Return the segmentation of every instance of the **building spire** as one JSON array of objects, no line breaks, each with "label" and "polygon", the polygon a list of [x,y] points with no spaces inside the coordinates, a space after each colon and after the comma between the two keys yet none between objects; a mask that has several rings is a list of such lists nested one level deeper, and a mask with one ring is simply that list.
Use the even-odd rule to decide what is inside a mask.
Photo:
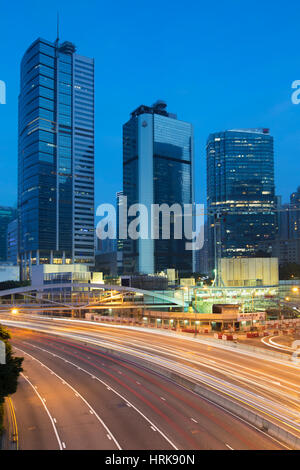
[{"label": "building spire", "polygon": [[59,39],[59,12],[57,12],[57,35],[56,42],[58,45]]}]

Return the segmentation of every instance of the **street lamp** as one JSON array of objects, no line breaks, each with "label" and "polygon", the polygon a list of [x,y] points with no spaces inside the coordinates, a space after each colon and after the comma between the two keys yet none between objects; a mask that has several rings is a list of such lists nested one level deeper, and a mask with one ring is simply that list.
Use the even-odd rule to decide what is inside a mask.
[{"label": "street lamp", "polygon": [[13,308],[11,311],[11,314],[17,315],[19,312],[17,308]]}]

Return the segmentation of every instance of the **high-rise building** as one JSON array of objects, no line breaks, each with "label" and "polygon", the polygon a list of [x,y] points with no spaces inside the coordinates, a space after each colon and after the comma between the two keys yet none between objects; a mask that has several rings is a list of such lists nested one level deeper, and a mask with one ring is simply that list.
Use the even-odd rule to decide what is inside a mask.
[{"label": "high-rise building", "polygon": [[282,198],[281,196],[277,196],[277,223],[278,227],[277,238],[280,239],[289,239],[291,236],[291,208],[290,204],[283,204],[282,202]]},{"label": "high-rise building", "polygon": [[300,239],[300,185],[297,190],[293,193],[291,194],[290,199],[290,206],[291,210],[290,221],[291,228],[290,233],[290,238],[296,239]]},{"label": "high-rise building", "polygon": [[58,39],[54,43],[38,38],[27,50],[21,62],[21,75],[19,105],[19,150],[18,173],[19,241],[19,254],[23,277],[27,277],[32,264],[49,263],[83,263],[89,265],[94,265],[94,60],[77,54],[75,46],[69,42],[60,43]]},{"label": "high-rise building", "polygon": [[7,232],[8,224],[17,217],[17,210],[14,208],[10,207],[0,206],[0,261],[6,261],[7,259]]},{"label": "high-rise building", "polygon": [[7,261],[14,263],[16,266],[18,263],[18,219],[14,220],[8,224],[7,231]]},{"label": "high-rise building", "polygon": [[[123,126],[123,193],[127,200],[127,208],[137,203],[142,204],[147,208],[149,216],[148,233],[151,224],[150,215],[152,204],[166,204],[170,206],[177,203],[182,209],[184,204],[193,204],[194,200],[193,187],[193,167],[194,149],[193,126],[189,123],[178,120],[176,115],[167,112],[165,103],[159,100],[152,107],[142,105],[132,112],[130,120]],[[125,240],[123,246],[123,269],[125,274],[136,273],[149,274],[159,272],[167,268],[174,268],[180,272],[193,272],[193,252],[186,250],[184,234],[181,239],[174,238],[174,218],[171,213],[171,234],[170,239],[161,239],[162,226],[161,219],[157,224],[159,231],[159,238],[150,237],[133,240]],[[130,224],[131,219],[127,217]]]},{"label": "high-rise building", "polygon": [[116,226],[117,248],[117,270],[118,274],[123,274],[123,239],[121,239],[119,235],[120,233],[120,212],[122,211],[124,199],[123,201],[123,191],[120,191],[116,193]]},{"label": "high-rise building", "polygon": [[269,133],[269,129],[235,129],[222,132],[213,133],[209,137],[207,143],[207,202],[209,217],[209,250],[210,268],[217,267],[216,259],[231,257],[242,257],[253,256],[257,251],[259,242],[274,239],[276,235],[277,227],[275,191],[274,180],[274,163],[273,138]]}]

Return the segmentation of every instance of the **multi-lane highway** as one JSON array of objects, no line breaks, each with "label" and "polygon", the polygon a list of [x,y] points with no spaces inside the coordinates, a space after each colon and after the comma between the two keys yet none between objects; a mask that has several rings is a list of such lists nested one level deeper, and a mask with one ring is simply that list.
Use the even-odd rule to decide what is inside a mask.
[{"label": "multi-lane highway", "polygon": [[[16,354],[25,356],[24,371],[17,393],[12,397],[18,424],[19,448],[28,449],[197,449],[285,449],[287,446],[195,394],[173,383],[168,379],[143,367],[135,361],[142,358],[175,370],[194,380],[224,391],[234,399],[242,399],[246,406],[257,407],[262,413],[266,413],[296,434],[299,429],[299,394],[300,388],[299,367],[279,361],[263,359],[215,347],[197,340],[140,329],[119,328],[32,317],[1,316],[1,322],[10,326],[13,336],[13,343]],[[119,351],[118,357],[108,352],[114,349]]]}]

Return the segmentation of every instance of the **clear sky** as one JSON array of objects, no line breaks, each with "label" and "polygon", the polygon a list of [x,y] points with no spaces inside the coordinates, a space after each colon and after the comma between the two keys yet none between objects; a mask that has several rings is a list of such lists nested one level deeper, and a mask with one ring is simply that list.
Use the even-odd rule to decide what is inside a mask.
[{"label": "clear sky", "polygon": [[195,178],[197,203],[205,203],[205,143],[209,133],[232,128],[269,127],[275,140],[275,163],[276,191],[286,201],[300,183],[300,106],[291,103],[291,83],[300,78],[300,2],[295,0],[287,2],[267,1],[216,0],[210,2],[199,0],[116,0],[112,2],[100,0],[65,0],[45,2],[31,0],[10,2],[0,0],[0,79],[7,83],[7,105],[0,105],[0,205],[15,205],[17,198],[17,101],[19,87],[19,67],[22,56],[29,45],[38,37],[55,41],[57,10],[60,15],[60,38],[76,43],[78,53],[96,58],[96,205],[105,202],[114,202],[116,192],[122,189],[122,125],[129,117],[130,112],[142,103],[148,105],[159,99],[167,101],[169,111],[177,113],[179,119],[192,122],[195,130]]}]

